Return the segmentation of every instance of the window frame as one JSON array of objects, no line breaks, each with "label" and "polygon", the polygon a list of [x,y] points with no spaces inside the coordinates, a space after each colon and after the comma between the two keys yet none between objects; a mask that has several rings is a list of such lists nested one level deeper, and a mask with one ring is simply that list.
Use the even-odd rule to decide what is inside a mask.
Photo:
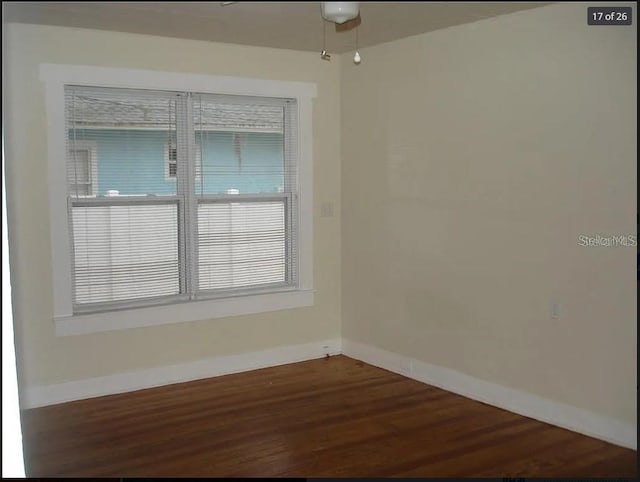
[{"label": "window frame", "polygon": [[[226,317],[310,306],[314,304],[313,273],[312,99],[316,97],[317,88],[315,83],[271,80],[144,70],[55,64],[40,64],[40,79],[44,82],[47,117],[47,147],[52,266],[53,318],[57,336],[64,336]],[[175,303],[86,314],[74,314],[72,302],[72,282],[69,226],[67,200],[64,85],[163,90],[266,97],[295,98],[297,103],[298,134],[298,207],[299,211],[298,234],[298,279],[297,288],[274,289],[252,294],[202,300],[180,301]]]}]

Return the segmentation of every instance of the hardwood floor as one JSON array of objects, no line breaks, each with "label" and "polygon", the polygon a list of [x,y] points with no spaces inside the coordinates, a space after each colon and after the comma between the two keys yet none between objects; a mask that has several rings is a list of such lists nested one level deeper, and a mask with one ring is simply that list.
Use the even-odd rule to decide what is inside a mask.
[{"label": "hardwood floor", "polygon": [[111,477],[160,476],[186,477],[192,476],[387,477],[481,476],[538,477],[634,477],[637,473],[635,452],[479,403],[343,356],[339,356],[266,369],[23,411],[23,426],[27,474],[32,477],[89,476]]}]

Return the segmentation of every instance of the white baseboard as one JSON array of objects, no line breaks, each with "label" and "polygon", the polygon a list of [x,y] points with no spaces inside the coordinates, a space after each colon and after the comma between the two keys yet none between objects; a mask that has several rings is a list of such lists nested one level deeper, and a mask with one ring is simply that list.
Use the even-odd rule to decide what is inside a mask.
[{"label": "white baseboard", "polygon": [[505,387],[464,374],[451,369],[430,364],[371,346],[343,339],[342,350],[345,355],[367,363],[478,401],[563,428],[609,442],[621,446],[637,450],[637,426],[563,403],[543,398],[533,394]]},{"label": "white baseboard", "polygon": [[451,369],[427,363],[378,348],[344,339],[336,339],[304,344],[279,347],[257,352],[211,358],[192,362],[51,385],[27,387],[22,394],[21,403],[22,408],[31,408],[172,384],[324,357],[326,346],[330,355],[343,354],[370,364],[481,402],[631,449],[637,450],[637,426],[563,403],[550,400],[525,392],[505,387],[461,373]]},{"label": "white baseboard", "polygon": [[330,355],[341,354],[341,339],[335,339],[297,345],[284,346],[257,352],[211,358],[187,363],[141,370],[82,380],[49,385],[27,387],[21,395],[21,408],[32,408],[83,399],[132,391],[251,370],[324,357],[327,349]]}]

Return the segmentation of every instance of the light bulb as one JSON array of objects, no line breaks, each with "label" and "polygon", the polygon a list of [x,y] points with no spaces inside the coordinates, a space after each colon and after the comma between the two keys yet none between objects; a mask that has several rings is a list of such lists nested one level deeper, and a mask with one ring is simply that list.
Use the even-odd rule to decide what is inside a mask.
[{"label": "light bulb", "polygon": [[361,57],[358,51],[356,50],[353,60],[353,61],[356,65],[361,63]]}]

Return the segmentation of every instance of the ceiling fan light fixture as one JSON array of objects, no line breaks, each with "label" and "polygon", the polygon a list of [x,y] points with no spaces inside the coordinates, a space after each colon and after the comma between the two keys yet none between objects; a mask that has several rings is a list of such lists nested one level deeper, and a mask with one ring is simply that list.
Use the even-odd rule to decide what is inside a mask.
[{"label": "ceiling fan light fixture", "polygon": [[359,2],[321,2],[321,9],[323,18],[334,23],[341,24],[358,16],[359,12]]}]

